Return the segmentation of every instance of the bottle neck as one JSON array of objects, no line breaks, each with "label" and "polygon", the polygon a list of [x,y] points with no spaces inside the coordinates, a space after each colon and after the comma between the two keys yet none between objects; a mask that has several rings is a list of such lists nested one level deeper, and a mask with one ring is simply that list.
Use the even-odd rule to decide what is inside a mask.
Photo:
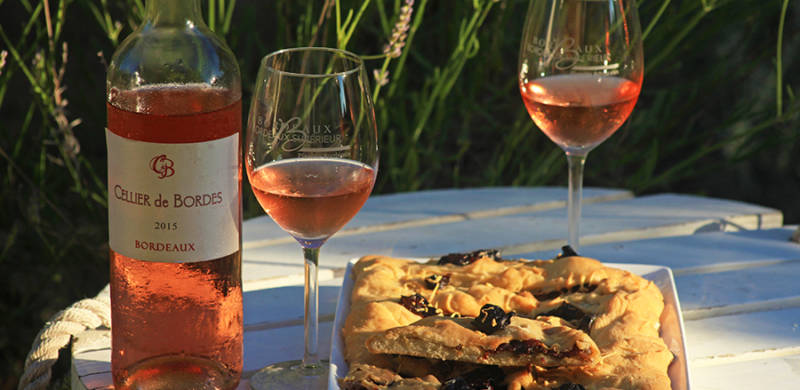
[{"label": "bottle neck", "polygon": [[196,25],[204,24],[201,11],[200,0],[147,0],[145,16],[145,21],[152,26],[173,26]]}]

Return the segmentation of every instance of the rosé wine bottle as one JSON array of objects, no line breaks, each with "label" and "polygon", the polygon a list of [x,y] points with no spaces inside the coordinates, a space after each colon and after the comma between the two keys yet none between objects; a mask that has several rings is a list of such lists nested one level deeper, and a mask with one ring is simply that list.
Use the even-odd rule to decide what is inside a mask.
[{"label": "ros\u00e9 wine bottle", "polygon": [[114,55],[107,73],[107,104],[108,196],[112,330],[112,373],[115,389],[234,389],[238,384],[242,369],[241,207],[241,90],[238,66],[228,47],[208,29],[201,18],[199,0],[148,0],[145,19],[141,26],[122,43]]}]

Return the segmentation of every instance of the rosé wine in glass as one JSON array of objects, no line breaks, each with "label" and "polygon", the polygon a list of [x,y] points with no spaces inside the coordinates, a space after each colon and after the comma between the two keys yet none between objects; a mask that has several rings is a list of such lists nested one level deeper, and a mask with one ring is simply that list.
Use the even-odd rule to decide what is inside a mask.
[{"label": "ros\u00e9 wine in glass", "polygon": [[584,149],[591,148],[602,142],[610,136],[621,126],[631,113],[638,99],[640,88],[638,84],[625,78],[584,74],[565,74],[536,79],[520,86],[521,94],[526,107],[535,124],[554,142],[565,149]]},{"label": "ros\u00e9 wine in glass", "polygon": [[311,158],[309,159],[290,159],[282,160],[259,167],[249,174],[253,192],[264,210],[279,225],[297,239],[307,241],[324,241],[344,226],[361,208],[371,192],[375,179],[375,170],[365,164],[349,160],[328,158]]}]

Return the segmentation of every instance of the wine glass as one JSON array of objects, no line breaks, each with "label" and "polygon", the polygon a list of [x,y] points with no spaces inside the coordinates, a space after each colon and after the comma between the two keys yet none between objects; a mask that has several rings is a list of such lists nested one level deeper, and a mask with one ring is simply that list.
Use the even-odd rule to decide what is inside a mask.
[{"label": "wine glass", "polygon": [[320,247],[356,214],[366,201],[374,185],[378,166],[377,132],[374,113],[363,63],[359,57],[349,52],[327,48],[292,48],[269,54],[261,62],[249,113],[246,138],[246,170],[253,192],[265,212],[282,228],[300,243],[305,260],[304,318],[305,336],[305,352],[302,360],[279,363],[259,370],[249,381],[254,389],[313,389],[326,388],[328,363],[320,360],[317,347],[318,323],[318,295],[317,272]]},{"label": "wine glass", "polygon": [[523,101],[531,117],[540,130],[565,151],[569,167],[568,222],[568,244],[578,251],[583,173],[584,165],[588,153],[615,132],[629,116],[638,99],[643,77],[642,39],[635,0],[539,0],[530,2],[523,33],[519,58],[519,86]]}]

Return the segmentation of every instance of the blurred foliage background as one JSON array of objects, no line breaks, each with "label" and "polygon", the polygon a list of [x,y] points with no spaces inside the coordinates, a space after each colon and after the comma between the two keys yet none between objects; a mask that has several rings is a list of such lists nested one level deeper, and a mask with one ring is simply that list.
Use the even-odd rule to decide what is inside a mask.
[{"label": "blurred foliage background", "polygon": [[[516,79],[519,41],[528,0],[415,0],[201,0],[207,23],[225,38],[239,59],[247,108],[259,58],[279,48],[308,45],[342,47],[365,56],[373,80],[381,148],[381,168],[375,194],[452,187],[565,185],[567,169],[563,153],[534,127],[519,98]],[[144,0],[0,0],[0,241],[0,390],[14,389],[33,338],[50,316],[81,298],[93,296],[108,282],[105,141],[105,66],[115,47],[141,21]],[[787,0],[638,0],[645,43],[646,72],[642,95],[629,121],[612,137],[589,155],[585,185],[631,189],[638,195],[659,192],[690,193],[745,201],[782,209],[787,223],[800,223],[800,102],[795,95],[800,81],[800,11]],[[407,21],[404,43],[385,49],[394,31]],[[249,190],[245,190],[247,217],[262,215]]]}]

